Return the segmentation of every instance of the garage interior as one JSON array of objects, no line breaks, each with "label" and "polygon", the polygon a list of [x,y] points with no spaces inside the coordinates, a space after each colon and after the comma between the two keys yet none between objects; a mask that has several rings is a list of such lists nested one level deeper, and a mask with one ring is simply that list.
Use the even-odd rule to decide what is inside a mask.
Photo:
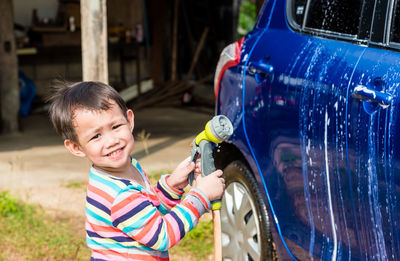
[{"label": "garage interior", "polygon": [[[262,1],[223,0],[219,1],[171,0],[162,1],[150,0],[96,0],[89,3],[98,2],[106,6],[106,16],[96,15],[97,22],[106,21],[107,41],[106,55],[107,79],[110,85],[122,93],[129,106],[138,108],[153,106],[199,106],[213,110],[214,105],[213,84],[214,73],[220,53],[225,46],[235,41],[242,36],[239,24],[239,15],[245,16],[248,10],[243,10],[244,3],[250,3],[254,8],[251,15],[255,19],[256,9],[260,8]],[[45,100],[51,90],[51,84],[56,79],[74,82],[84,80],[82,64],[82,44],[81,17],[85,17],[80,0],[44,0],[36,1],[10,0],[0,0],[2,26],[0,32],[0,40],[4,48],[0,48],[0,89],[1,132],[6,133],[21,130],[20,119],[34,113],[42,113],[47,110]]]}]

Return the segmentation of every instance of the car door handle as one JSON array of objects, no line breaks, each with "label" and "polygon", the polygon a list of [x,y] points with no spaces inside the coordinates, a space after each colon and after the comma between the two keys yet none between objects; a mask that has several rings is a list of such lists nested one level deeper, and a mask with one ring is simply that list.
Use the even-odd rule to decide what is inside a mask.
[{"label": "car door handle", "polygon": [[379,105],[383,108],[387,108],[392,102],[393,98],[390,94],[375,90],[362,85],[357,85],[354,89],[352,96],[357,99],[374,103]]},{"label": "car door handle", "polygon": [[265,74],[270,74],[274,71],[274,67],[268,63],[265,59],[261,59],[261,60],[256,62],[252,62],[249,64],[249,68],[250,72],[254,73]]}]

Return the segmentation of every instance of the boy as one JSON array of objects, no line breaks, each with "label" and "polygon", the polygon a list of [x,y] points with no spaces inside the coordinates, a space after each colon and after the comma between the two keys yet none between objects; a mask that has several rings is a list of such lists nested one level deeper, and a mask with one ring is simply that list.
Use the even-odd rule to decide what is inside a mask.
[{"label": "boy", "polygon": [[[63,83],[56,87],[56,91],[50,98],[51,103],[49,111],[51,119],[56,130],[64,139],[64,146],[75,156],[88,158],[92,164],[87,190],[86,213],[87,244],[92,250],[91,260],[168,260],[168,249],[173,246],[196,225],[200,216],[211,208],[210,201],[221,198],[225,187],[222,171],[218,170],[206,177],[199,176],[200,170],[189,158],[184,161],[169,175],[163,175],[155,187],[151,187],[148,178],[137,161],[130,156],[134,142],[132,133],[134,126],[134,113],[128,109],[120,96],[111,86],[98,82],[79,82],[72,84]],[[194,168],[197,175],[196,186],[189,191],[183,201],[180,200],[188,183],[188,175]]]}]

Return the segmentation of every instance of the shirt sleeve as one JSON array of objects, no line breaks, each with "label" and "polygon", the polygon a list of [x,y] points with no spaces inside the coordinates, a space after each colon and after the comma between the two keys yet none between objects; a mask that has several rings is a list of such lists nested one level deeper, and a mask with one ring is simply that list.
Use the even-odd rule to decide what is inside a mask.
[{"label": "shirt sleeve", "polygon": [[157,208],[148,197],[137,190],[132,189],[121,192],[115,199],[111,209],[111,217],[113,225],[138,242],[148,247],[159,251],[163,251],[167,250],[178,242],[191,230],[197,225],[200,216],[211,209],[211,204],[208,198],[200,190],[193,188],[188,193],[183,201],[172,208],[170,212],[163,216]]},{"label": "shirt sleeve", "polygon": [[171,186],[167,183],[167,178],[171,175],[167,174],[166,174],[161,176],[160,180],[158,182],[153,188],[154,191],[160,200],[163,206],[167,207],[168,210],[172,208],[177,204],[180,203],[183,193],[184,195],[184,190],[176,189]]}]

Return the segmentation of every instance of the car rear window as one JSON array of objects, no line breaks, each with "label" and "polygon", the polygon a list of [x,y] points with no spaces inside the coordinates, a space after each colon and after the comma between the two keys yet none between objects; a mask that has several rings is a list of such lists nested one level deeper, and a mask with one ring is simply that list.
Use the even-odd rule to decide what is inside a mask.
[{"label": "car rear window", "polygon": [[[300,30],[304,30],[318,32],[325,34],[349,36],[353,38],[360,32],[361,20],[363,11],[366,7],[365,0],[288,0],[288,11],[289,21],[292,26]],[[370,24],[368,27],[364,26],[361,29],[369,31]],[[367,33],[365,33],[366,36],[362,35],[361,38],[369,37]],[[368,9],[373,11],[373,7]],[[370,16],[373,14],[366,14]],[[371,1],[367,1],[368,4]]]},{"label": "car rear window", "polygon": [[309,0],[309,4],[305,27],[321,30],[333,32],[352,35],[356,35],[358,31],[359,27],[362,8],[363,0],[336,0],[332,1],[322,0]]},{"label": "car rear window", "polygon": [[400,2],[398,1],[396,1],[394,8],[392,24],[392,27],[390,41],[396,43],[400,43]]}]

